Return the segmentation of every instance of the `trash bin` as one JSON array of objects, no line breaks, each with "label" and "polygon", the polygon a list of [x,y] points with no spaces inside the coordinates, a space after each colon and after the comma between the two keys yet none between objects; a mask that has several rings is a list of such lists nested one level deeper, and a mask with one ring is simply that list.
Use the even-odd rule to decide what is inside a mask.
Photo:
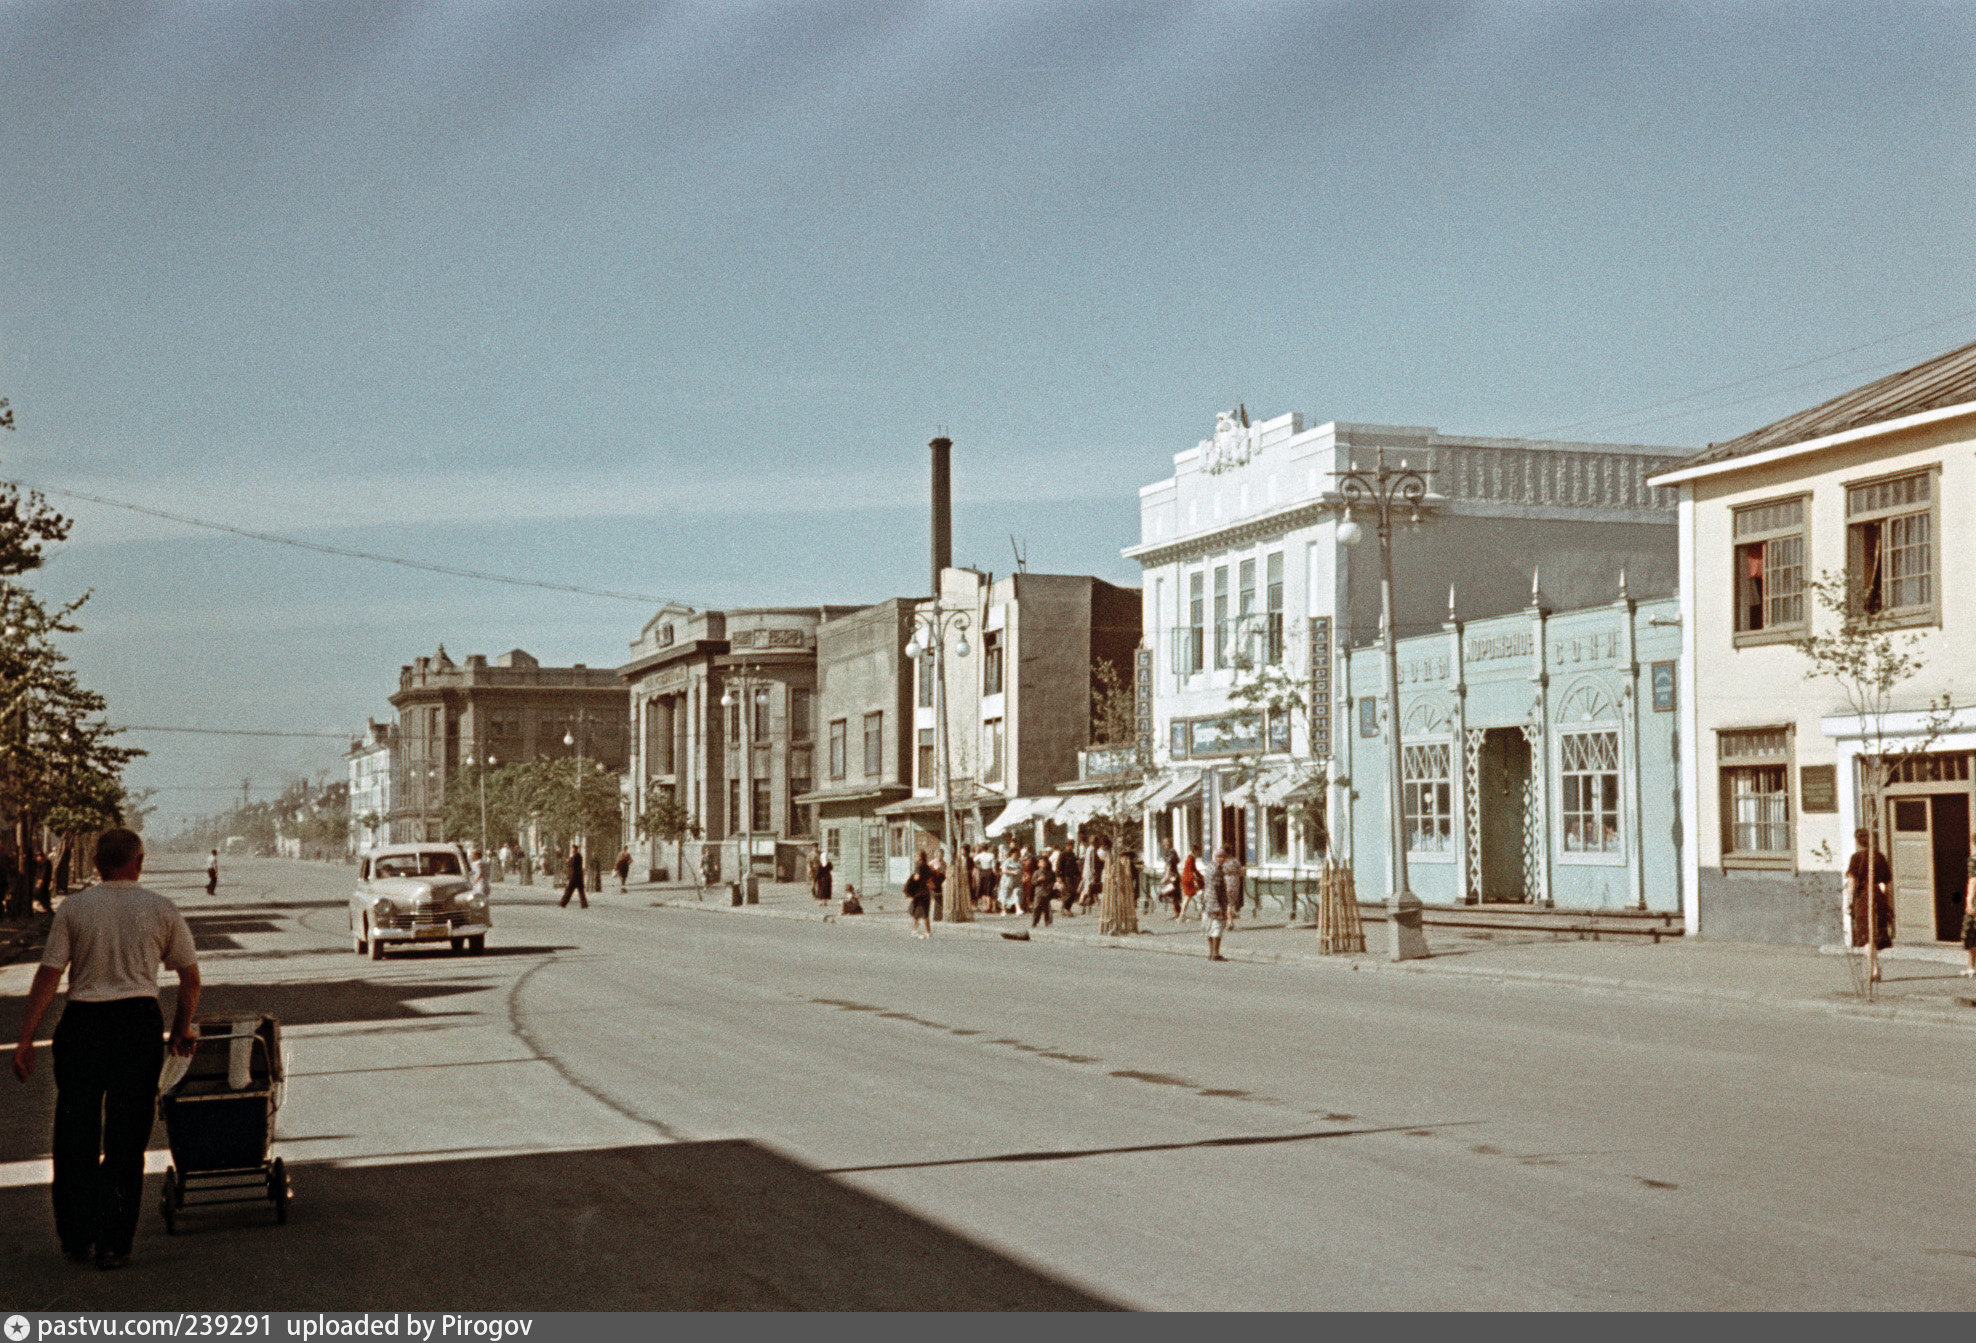
[{"label": "trash bin", "polygon": [[753,905],[759,903],[759,878],[751,874],[746,877],[744,882],[745,890],[745,904]]},{"label": "trash bin", "polygon": [[742,884],[738,881],[728,883],[731,905],[737,907],[741,906],[744,900]]}]

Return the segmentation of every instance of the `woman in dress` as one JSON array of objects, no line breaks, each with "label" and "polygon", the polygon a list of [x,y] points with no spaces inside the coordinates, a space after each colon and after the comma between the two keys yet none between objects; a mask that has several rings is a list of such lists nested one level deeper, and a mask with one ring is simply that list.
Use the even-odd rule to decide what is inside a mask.
[{"label": "woman in dress", "polygon": [[937,889],[933,868],[923,851],[917,857],[915,867],[905,884],[904,891],[908,899],[914,937],[931,938],[930,917],[931,904]]}]

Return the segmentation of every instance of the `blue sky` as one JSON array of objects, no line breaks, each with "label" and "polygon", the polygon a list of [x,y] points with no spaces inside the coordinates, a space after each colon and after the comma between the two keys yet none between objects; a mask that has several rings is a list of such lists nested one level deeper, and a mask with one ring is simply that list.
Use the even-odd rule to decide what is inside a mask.
[{"label": "blue sky", "polygon": [[[1928,5],[1256,5],[238,4],[0,4],[1,387],[20,417],[0,451],[6,475],[338,544],[701,602],[843,602],[916,591],[924,583],[924,441],[942,426],[955,438],[959,558],[1005,571],[1011,531],[1027,539],[1032,567],[1132,580],[1135,494],[1230,406],[1512,436],[1579,424],[1568,435],[1699,447],[1976,336],[1971,285],[1973,9]],[[398,665],[442,640],[456,653],[524,646],[548,660],[614,664],[644,616],[637,606],[404,574],[77,505],[78,531],[37,582],[52,595],[97,590],[72,653],[124,721],[345,731],[386,712]],[[339,767],[332,743],[150,737],[133,781],[168,786],[167,812],[202,810],[223,786]],[[1618,413],[1873,341],[1872,347],[1649,414]]]}]

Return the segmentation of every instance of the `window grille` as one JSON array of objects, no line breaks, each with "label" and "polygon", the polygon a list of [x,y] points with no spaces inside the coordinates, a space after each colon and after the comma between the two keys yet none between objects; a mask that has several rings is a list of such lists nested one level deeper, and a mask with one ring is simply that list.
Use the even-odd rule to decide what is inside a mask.
[{"label": "window grille", "polygon": [[1450,852],[1452,840],[1452,792],[1450,771],[1451,749],[1447,742],[1403,746],[1403,798],[1405,809],[1405,827],[1409,852],[1442,853]]},{"label": "window grille", "polygon": [[1565,853],[1622,853],[1618,732],[1612,731],[1565,733],[1560,738]]}]

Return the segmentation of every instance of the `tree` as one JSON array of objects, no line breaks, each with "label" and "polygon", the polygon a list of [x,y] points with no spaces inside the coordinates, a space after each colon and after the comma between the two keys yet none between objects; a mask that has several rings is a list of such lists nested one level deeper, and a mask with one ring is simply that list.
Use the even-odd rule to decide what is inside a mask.
[{"label": "tree", "polygon": [[[1870,570],[1850,584],[1842,574],[1827,572],[1806,583],[1811,595],[1829,617],[1822,630],[1816,620],[1796,646],[1809,662],[1806,679],[1835,681],[1861,727],[1865,751],[1860,758],[1861,827],[1868,835],[1864,944],[1868,969],[1865,981],[1869,998],[1879,977],[1879,911],[1874,889],[1887,787],[1903,766],[1929,752],[1946,730],[1952,718],[1953,702],[1949,692],[1919,704],[1897,692],[1925,669],[1919,633],[1905,633],[1866,597],[1877,586]],[[1891,715],[1919,712],[1924,716],[1917,723],[1896,725]]]},{"label": "tree", "polygon": [[688,808],[666,786],[654,784],[649,789],[637,824],[639,832],[654,843],[671,843],[675,845],[675,875],[683,869],[683,842],[685,838],[699,838],[701,830]]},{"label": "tree", "polygon": [[1110,659],[1098,661],[1093,670],[1091,747],[1086,756],[1086,776],[1104,779],[1105,810],[1092,817],[1091,825],[1110,839],[1115,848],[1132,840],[1141,811],[1133,799],[1154,771],[1155,763],[1140,733],[1136,689]]}]

